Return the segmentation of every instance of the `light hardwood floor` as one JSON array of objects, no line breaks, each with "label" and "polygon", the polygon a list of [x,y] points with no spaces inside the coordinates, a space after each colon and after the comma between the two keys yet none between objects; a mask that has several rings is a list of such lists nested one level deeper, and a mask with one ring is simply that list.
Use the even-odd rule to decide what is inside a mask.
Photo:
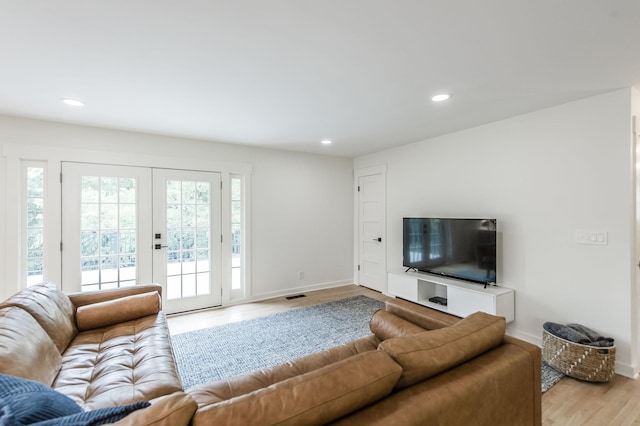
[{"label": "light hardwood floor", "polygon": [[[630,379],[617,375],[607,384],[588,383],[566,377],[542,396],[542,414],[544,426],[579,426],[640,425],[640,381]],[[170,316],[168,320],[170,332],[175,334],[232,322],[240,321],[284,311],[294,308],[316,304],[358,295],[363,295],[383,301],[391,298],[366,288],[354,285],[349,285],[336,288],[305,293],[306,297],[288,300],[283,297],[186,314]]]},{"label": "light hardwood floor", "polygon": [[329,289],[310,292],[305,292],[305,297],[288,300],[284,297],[279,297],[262,301],[248,303],[178,315],[169,316],[168,323],[171,334],[176,334],[188,331],[234,322],[241,321],[272,314],[295,308],[317,304],[359,295],[363,295],[383,301],[392,299],[377,292],[357,285],[348,285]]},{"label": "light hardwood floor", "polygon": [[542,408],[543,426],[597,426],[640,425],[640,381],[616,375],[609,383],[589,383],[566,377],[542,396]]}]

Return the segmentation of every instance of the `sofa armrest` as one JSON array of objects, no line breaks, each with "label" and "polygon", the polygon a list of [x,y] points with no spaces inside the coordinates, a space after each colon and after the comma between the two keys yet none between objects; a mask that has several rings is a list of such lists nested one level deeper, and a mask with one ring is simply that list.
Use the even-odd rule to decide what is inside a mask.
[{"label": "sofa armrest", "polygon": [[[510,336],[504,336],[504,344],[514,345],[529,353],[533,367],[532,373],[534,382],[538,383],[540,388],[542,379],[541,375],[542,367],[542,353],[541,348],[536,345],[530,343]],[[542,420],[541,407],[542,392],[538,392],[533,394],[534,402],[534,406],[539,407],[536,415],[537,417],[536,424],[541,424]]]},{"label": "sofa armrest", "polygon": [[128,296],[151,292],[157,292],[162,297],[162,286],[159,284],[145,284],[115,289],[95,291],[72,293],[68,294],[68,296],[76,308],[81,306],[103,302],[112,300]]},{"label": "sofa armrest", "polygon": [[149,407],[135,411],[116,423],[117,426],[175,426],[188,425],[197,408],[196,402],[188,395],[183,392],[175,392],[175,393],[156,398],[150,401],[151,405]]},{"label": "sofa armrest", "polygon": [[383,341],[391,338],[421,333],[427,330],[415,324],[385,310],[378,310],[373,315],[370,321],[370,329],[379,340]]},{"label": "sofa armrest", "polygon": [[458,322],[461,318],[410,302],[401,299],[387,300],[385,310],[395,315],[413,323],[427,330],[433,330],[450,326]]}]

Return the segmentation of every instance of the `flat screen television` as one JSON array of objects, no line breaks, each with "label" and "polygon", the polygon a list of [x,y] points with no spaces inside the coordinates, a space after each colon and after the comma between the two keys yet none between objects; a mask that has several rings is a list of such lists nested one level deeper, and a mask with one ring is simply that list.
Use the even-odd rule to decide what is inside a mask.
[{"label": "flat screen television", "polygon": [[403,218],[403,264],[408,270],[412,269],[453,278],[484,284],[492,284],[496,282],[496,219],[421,218]]}]

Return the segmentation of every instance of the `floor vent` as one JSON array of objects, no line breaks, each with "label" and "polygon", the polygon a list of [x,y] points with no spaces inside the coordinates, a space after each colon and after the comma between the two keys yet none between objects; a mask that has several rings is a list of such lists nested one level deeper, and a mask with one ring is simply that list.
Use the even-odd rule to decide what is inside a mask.
[{"label": "floor vent", "polygon": [[306,295],[304,294],[300,294],[296,295],[287,296],[284,298],[288,300],[292,300],[294,299],[306,297]]}]

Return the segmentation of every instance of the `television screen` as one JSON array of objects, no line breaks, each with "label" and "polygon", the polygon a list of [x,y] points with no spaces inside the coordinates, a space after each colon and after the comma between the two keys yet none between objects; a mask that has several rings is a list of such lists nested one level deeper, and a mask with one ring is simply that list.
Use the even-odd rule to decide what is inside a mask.
[{"label": "television screen", "polygon": [[463,219],[441,218],[403,218],[403,266],[421,271],[485,284],[496,282],[496,219]]}]

